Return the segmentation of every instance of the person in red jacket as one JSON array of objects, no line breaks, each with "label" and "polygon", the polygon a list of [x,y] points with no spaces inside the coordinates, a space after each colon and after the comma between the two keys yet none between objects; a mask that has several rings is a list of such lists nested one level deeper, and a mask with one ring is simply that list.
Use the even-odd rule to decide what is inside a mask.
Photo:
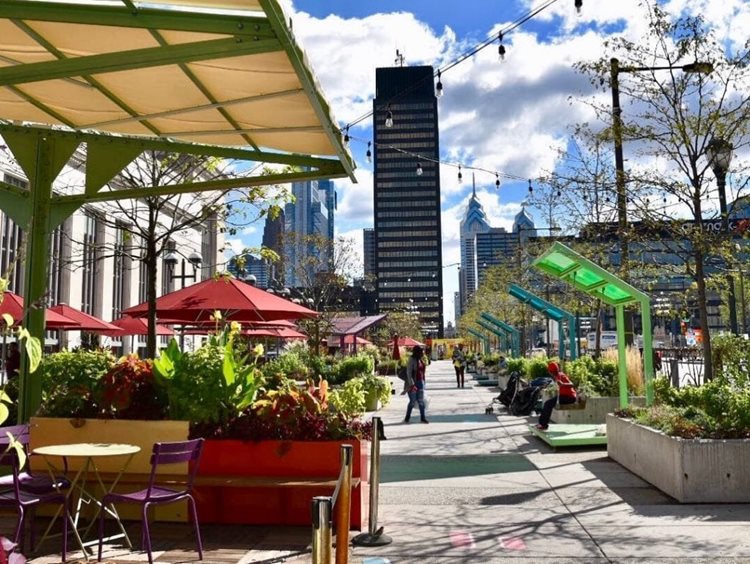
[{"label": "person in red jacket", "polygon": [[577,396],[576,391],[572,383],[566,374],[560,370],[559,365],[555,362],[549,362],[547,367],[550,375],[558,387],[559,401],[558,394],[544,402],[541,414],[539,418],[539,422],[536,427],[545,431],[548,427],[552,411],[557,404],[571,404],[577,402]]}]

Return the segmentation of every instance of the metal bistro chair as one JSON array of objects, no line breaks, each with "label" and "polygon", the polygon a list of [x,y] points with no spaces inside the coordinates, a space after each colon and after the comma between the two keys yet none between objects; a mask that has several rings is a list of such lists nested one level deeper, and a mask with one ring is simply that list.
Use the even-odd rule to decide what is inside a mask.
[{"label": "metal bistro chair", "polygon": [[[28,464],[26,470],[19,471],[18,477],[22,490],[32,493],[43,494],[69,489],[70,484],[69,480],[63,476],[55,476],[54,480],[46,473],[32,475]],[[23,446],[27,456],[31,456],[28,450],[30,435],[29,424],[21,424],[19,425],[0,427],[0,451],[6,451],[9,445],[11,437]],[[0,476],[0,491],[13,485],[13,475]],[[64,460],[63,472],[67,474],[67,460]]]},{"label": "metal bistro chair", "polygon": [[[67,547],[68,525],[70,518],[67,495],[62,490],[66,483],[55,483],[49,478],[45,481],[42,477],[36,478],[27,473],[21,471],[18,453],[14,448],[8,449],[8,436],[3,434],[5,444],[0,455],[0,466],[10,466],[12,471],[11,475],[4,476],[0,482],[0,506],[15,507],[19,515],[14,542],[22,551],[24,540],[24,527],[26,522],[27,510],[32,511],[37,505],[50,504],[59,505],[63,507],[62,530],[62,562],[66,559]],[[31,545],[34,549],[35,531],[34,521],[32,513],[31,524]],[[27,476],[27,484],[32,483],[36,491],[31,491],[24,488],[24,476]]]},{"label": "metal bistro chair", "polygon": [[[142,548],[147,552],[149,564],[153,564],[148,512],[150,506],[155,505],[173,503],[187,498],[197,542],[198,559],[203,560],[203,549],[195,503],[192,493],[193,484],[203,445],[203,439],[196,439],[187,441],[158,443],[154,444],[151,459],[152,468],[147,488],[131,493],[110,493],[104,496],[102,503],[103,508],[120,502],[142,504]],[[161,466],[189,462],[189,470],[185,487],[181,489],[174,489],[157,486],[157,468]],[[98,559],[101,562],[104,533],[105,511],[100,512]]]}]

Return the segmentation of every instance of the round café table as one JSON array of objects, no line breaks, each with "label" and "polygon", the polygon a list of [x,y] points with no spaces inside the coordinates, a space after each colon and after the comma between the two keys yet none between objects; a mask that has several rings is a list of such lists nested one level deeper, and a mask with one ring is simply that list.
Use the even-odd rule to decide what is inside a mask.
[{"label": "round caf\u00e9 table", "polygon": [[[49,445],[35,448],[31,453],[43,457],[52,476],[61,472],[52,461],[57,458],[64,459],[82,459],[82,465],[73,478],[67,496],[78,494],[76,507],[71,517],[74,534],[86,560],[88,559],[87,545],[98,543],[98,539],[84,542],[92,526],[96,523],[99,513],[104,510],[115,519],[122,533],[102,540],[110,540],[123,537],[131,550],[132,544],[114,507],[108,508],[102,506],[100,500],[88,486],[90,484],[94,487],[98,486],[105,494],[112,493],[134,456],[142,449],[136,445],[107,443],[76,443],[74,444]],[[114,457],[125,457],[115,478],[107,488],[97,467],[97,459]],[[94,504],[97,509],[89,524],[83,532],[79,532],[78,527],[83,506],[90,503]],[[57,511],[39,543],[47,537],[61,510]]]}]

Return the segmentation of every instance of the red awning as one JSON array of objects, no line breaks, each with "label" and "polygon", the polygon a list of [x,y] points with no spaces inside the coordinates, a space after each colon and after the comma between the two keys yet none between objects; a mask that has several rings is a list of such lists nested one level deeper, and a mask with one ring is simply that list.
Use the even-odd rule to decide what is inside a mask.
[{"label": "red awning", "polygon": [[[112,332],[102,331],[101,334],[112,336],[148,335],[148,321],[144,318],[122,317],[112,322],[112,324],[117,330]],[[172,336],[176,333],[168,327],[157,323],[156,328],[156,336]]]}]

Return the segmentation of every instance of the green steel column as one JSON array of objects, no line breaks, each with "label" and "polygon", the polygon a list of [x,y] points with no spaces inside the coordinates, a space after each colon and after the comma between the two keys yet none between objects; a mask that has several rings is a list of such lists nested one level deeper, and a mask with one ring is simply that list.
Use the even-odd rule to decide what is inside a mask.
[{"label": "green steel column", "polygon": [[626,354],[625,331],[625,325],[624,306],[619,305],[615,307],[616,311],[617,342],[618,344],[618,364],[619,390],[620,408],[628,407],[628,391]]},{"label": "green steel column", "polygon": [[[50,201],[53,182],[57,172],[54,162],[54,140],[41,137],[36,144],[36,153],[35,174],[30,179],[30,197],[31,217],[25,233],[24,298],[25,310],[23,324],[33,337],[39,338],[43,346],[45,335],[45,306],[35,307],[46,294],[49,257],[50,223]],[[22,352],[18,413],[18,423],[28,422],[41,403],[41,381],[38,374],[30,374],[28,370],[28,356]]]},{"label": "green steel column", "polygon": [[641,307],[643,350],[644,373],[646,390],[646,402],[649,406],[653,404],[654,398],[653,378],[654,378],[652,333],[650,309],[650,301],[640,303]]},{"label": "green steel column", "polygon": [[563,326],[563,322],[561,319],[558,323],[558,331],[559,353],[560,362],[564,362],[565,358],[565,344]]}]

